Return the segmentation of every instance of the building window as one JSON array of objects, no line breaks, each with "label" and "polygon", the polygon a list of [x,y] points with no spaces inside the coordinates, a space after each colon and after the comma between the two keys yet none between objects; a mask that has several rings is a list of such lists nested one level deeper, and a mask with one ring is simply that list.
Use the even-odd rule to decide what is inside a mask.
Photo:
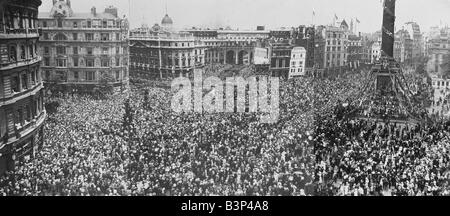
[{"label": "building window", "polygon": [[50,58],[49,57],[45,57],[44,60],[44,66],[50,66]]},{"label": "building window", "polygon": [[87,47],[86,49],[87,51],[87,55],[93,55],[93,48],[91,47]]},{"label": "building window", "polygon": [[107,47],[103,47],[102,50],[102,54],[104,55],[108,55],[108,48]]},{"label": "building window", "polygon": [[26,73],[25,73],[21,75],[22,83],[22,89],[28,89],[28,78]]},{"label": "building window", "polygon": [[73,58],[73,65],[74,67],[78,67],[78,58],[74,57],[76,58]]},{"label": "building window", "polygon": [[74,47],[73,48],[73,53],[74,55],[78,55],[78,47],[76,46]]},{"label": "building window", "polygon": [[50,53],[49,47],[44,47],[44,54],[49,55]]},{"label": "building window", "polygon": [[95,72],[91,71],[87,71],[86,74],[86,80],[91,81],[95,80]]},{"label": "building window", "polygon": [[9,55],[9,59],[12,63],[13,62],[17,61],[17,54],[16,47],[14,46],[10,46]]},{"label": "building window", "polygon": [[77,80],[79,79],[79,75],[78,71],[74,71],[74,79]]},{"label": "building window", "polygon": [[12,93],[20,92],[19,91],[19,77],[16,75],[12,76],[11,75],[10,81],[11,85],[11,89]]},{"label": "building window", "polygon": [[77,22],[73,22],[73,28],[77,28],[78,26]]},{"label": "building window", "polygon": [[26,54],[25,47],[22,45],[20,48],[20,59],[22,60],[26,59]]},{"label": "building window", "polygon": [[54,40],[60,41],[64,41],[68,39],[67,38],[64,34],[61,33],[57,34],[54,38]]},{"label": "building window", "polygon": [[47,27],[48,25],[47,26],[47,21],[43,21],[42,25],[43,23],[43,27]]},{"label": "building window", "polygon": [[102,59],[101,62],[101,67],[109,67],[109,60],[107,59]]},{"label": "building window", "polygon": [[36,83],[36,71],[34,70],[32,70],[31,77],[31,81],[33,85]]},{"label": "building window", "polygon": [[116,54],[119,54],[120,52],[120,48],[118,47],[116,47]]},{"label": "building window", "polygon": [[66,49],[65,48],[67,47],[62,46],[58,46],[56,47],[57,55],[65,55],[66,53]]},{"label": "building window", "polygon": [[115,77],[117,81],[120,80],[120,72],[118,71],[115,72]]},{"label": "building window", "polygon": [[78,40],[78,33],[73,33],[73,40]]},{"label": "building window", "polygon": [[107,28],[107,21],[103,21],[102,24],[103,24],[103,28]]},{"label": "building window", "polygon": [[87,21],[87,27],[90,28],[92,27],[92,22],[91,21]]},{"label": "building window", "polygon": [[29,45],[28,47],[29,51],[29,54],[32,59],[34,56],[34,54],[33,45]]},{"label": "building window", "polygon": [[49,37],[48,33],[44,33],[43,35],[43,39],[46,40],[50,39],[49,38]]},{"label": "building window", "polygon": [[120,66],[120,59],[118,58],[116,58],[116,62],[115,60],[116,64],[116,66]]},{"label": "building window", "polygon": [[89,59],[87,60],[86,61],[86,66],[89,67],[94,67],[94,60],[93,59]]},{"label": "building window", "polygon": [[116,33],[116,40],[119,41],[120,39],[120,34],[118,33]]},{"label": "building window", "polygon": [[101,36],[101,40],[104,41],[108,41],[109,39],[109,34],[107,33],[102,33]]},{"label": "building window", "polygon": [[94,40],[94,36],[93,33],[86,33],[85,36],[86,40],[89,41]]},{"label": "building window", "polygon": [[57,67],[66,67],[67,65],[67,60],[65,59],[57,59]]}]

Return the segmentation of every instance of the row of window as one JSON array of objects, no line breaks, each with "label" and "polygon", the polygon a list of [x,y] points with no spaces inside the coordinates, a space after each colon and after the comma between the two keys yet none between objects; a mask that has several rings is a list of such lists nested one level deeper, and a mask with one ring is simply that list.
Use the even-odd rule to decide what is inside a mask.
[{"label": "row of window", "polygon": [[340,54],[332,54],[328,53],[328,59],[334,58],[333,59],[335,58],[340,59],[341,57],[345,59],[346,58],[346,54],[344,53],[345,54],[338,53]]},{"label": "row of window", "polygon": [[[94,38],[95,34],[93,33],[83,33],[85,34],[79,33],[72,33],[71,36],[71,40],[76,41],[80,40],[81,41],[85,40],[86,41],[98,41]],[[65,41],[69,40],[67,35],[62,33],[57,33],[53,38],[53,40],[58,41]],[[111,41],[113,38],[110,33],[100,33],[99,41]],[[43,40],[50,40],[50,34],[44,31],[43,36]],[[118,41],[122,40],[121,36],[120,38],[120,33],[115,33],[115,40]],[[84,35],[84,38],[78,36],[80,35]]]},{"label": "row of window", "polygon": [[47,21],[45,20],[41,21],[40,25],[45,28],[48,27],[54,26],[54,22],[55,23],[58,28],[68,27],[77,28],[83,27],[81,28],[120,28],[125,27],[120,21],[112,20],[106,20],[100,21],[102,20],[97,20],[91,21],[93,20],[81,21],[65,21],[61,19],[58,19],[54,21]]},{"label": "row of window", "polygon": [[[9,96],[10,94],[14,94],[22,92],[32,88],[34,86],[40,83],[40,78],[39,69],[35,68],[30,70],[29,71],[25,70],[19,73],[14,74],[9,76],[5,76],[0,80],[4,85],[4,90],[5,96]],[[10,87],[10,91],[8,93],[7,89],[7,85],[8,86]]]},{"label": "row of window", "polygon": [[0,31],[15,29],[36,29],[37,17],[37,12],[33,10],[31,10],[24,8],[19,8],[11,6],[7,6],[3,8],[4,15],[0,16]]},{"label": "row of window", "polygon": [[290,72],[293,73],[297,72],[302,73],[303,72],[303,68],[294,68],[290,69]]},{"label": "row of window", "polygon": [[303,61],[292,61],[291,64],[292,67],[298,66],[302,66],[303,65]]},{"label": "row of window", "polygon": [[441,87],[449,87],[450,83],[449,81],[433,81],[432,85],[434,86]]},{"label": "row of window", "polygon": [[[70,81],[96,81],[98,77],[96,71],[73,71],[69,72],[63,71],[55,71],[53,75],[51,71],[45,71],[44,74],[44,79],[47,81],[66,81],[66,83],[69,79],[68,78],[69,74],[67,73],[70,73],[71,77],[70,76]],[[121,76],[121,71],[117,70],[115,71],[110,72],[108,71],[104,71],[100,73],[103,74],[107,74],[109,73],[115,80],[116,81],[120,81],[121,79],[120,74]],[[126,70],[122,77],[127,77]]]},{"label": "row of window", "polygon": [[[28,60],[32,59],[38,56],[37,53],[37,46],[35,42],[28,42],[30,43],[18,44],[8,44],[7,47],[8,54],[7,55],[8,63],[14,63],[19,61]],[[3,53],[7,50],[3,49],[1,50],[0,51],[2,56],[5,56],[6,53]],[[2,58],[2,61],[5,61],[5,58]],[[6,62],[1,62],[4,63]]]},{"label": "row of window", "polygon": [[333,32],[334,33],[329,33],[327,34],[327,38],[347,38],[347,35]]},{"label": "row of window", "polygon": [[17,130],[26,126],[40,115],[43,111],[43,97],[41,93],[39,96],[35,97],[29,99],[28,103],[24,103],[16,106],[13,110],[4,110],[4,112],[0,112],[1,115],[3,113],[4,116],[0,116],[0,117],[6,121],[1,121],[0,124],[5,124],[0,126],[0,136],[6,133],[13,134]]},{"label": "row of window", "polygon": [[272,59],[271,62],[271,67],[273,68],[277,68],[275,67],[281,68],[288,67],[288,60],[284,59],[280,60],[276,59]]},{"label": "row of window", "polygon": [[342,51],[345,49],[341,49],[343,48],[339,46],[337,47],[333,47],[335,46],[331,47],[327,47],[327,49],[326,49],[328,52],[333,51],[331,52],[339,51],[337,52]]},{"label": "row of window", "polygon": [[[96,67],[94,58],[89,58],[83,59],[85,58],[72,57],[72,67],[84,67],[82,66],[91,67]],[[100,59],[100,66],[103,67],[109,67],[114,65],[117,67],[121,66],[120,63],[120,58],[104,58]],[[55,66],[57,67],[68,67],[67,60],[67,58],[56,58],[55,61]],[[53,66],[51,63],[51,58],[49,57],[44,57],[42,65],[48,67]],[[112,62],[114,61],[115,63]]]},{"label": "row of window", "polygon": [[[68,55],[66,54],[80,55],[79,50],[82,50],[83,48],[84,47],[72,46],[74,47],[60,46],[56,46],[56,54],[59,55]],[[94,55],[94,48],[92,47],[85,47],[85,52],[81,54],[92,55]],[[110,55],[113,53],[110,53],[110,47],[101,47],[101,54],[104,55]],[[44,55],[51,55],[51,47],[45,46],[43,49]],[[118,46],[116,47],[115,48],[115,54],[120,54],[120,47]],[[69,53],[68,54],[68,50],[70,50],[73,52]]]}]

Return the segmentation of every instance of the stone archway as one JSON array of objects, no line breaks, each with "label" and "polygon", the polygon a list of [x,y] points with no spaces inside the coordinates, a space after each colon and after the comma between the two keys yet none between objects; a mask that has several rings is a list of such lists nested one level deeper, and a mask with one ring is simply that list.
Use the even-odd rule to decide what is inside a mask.
[{"label": "stone archway", "polygon": [[229,64],[235,64],[235,52],[232,50],[230,50],[226,52],[226,63]]}]

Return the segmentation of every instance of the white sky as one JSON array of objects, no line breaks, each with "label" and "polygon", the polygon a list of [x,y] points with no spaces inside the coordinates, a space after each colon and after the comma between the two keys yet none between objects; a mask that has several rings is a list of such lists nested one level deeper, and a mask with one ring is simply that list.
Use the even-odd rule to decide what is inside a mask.
[{"label": "white sky", "polygon": [[[314,24],[327,24],[331,23],[335,13],[340,19],[345,18],[350,25],[350,18],[357,17],[361,22],[358,26],[358,31],[367,32],[373,32],[381,29],[382,15],[382,5],[381,0],[94,0],[72,0],[72,7],[74,11],[89,12],[91,7],[95,6],[99,12],[109,5],[113,5],[119,8],[119,13],[130,18],[131,27],[139,27],[143,22],[151,26],[155,23],[160,23],[162,18],[165,14],[165,5],[167,5],[169,15],[173,20],[175,26],[180,28],[196,26],[212,26],[216,24],[220,24],[234,28],[247,29],[256,29],[256,25],[263,25],[270,28],[297,26],[303,24],[308,25],[312,23],[312,10],[316,13]],[[450,24],[450,0],[397,0],[397,29],[406,22],[412,20],[418,22],[422,31],[428,31],[431,26],[439,25],[441,23]],[[52,0],[42,0],[43,4],[38,10],[49,12],[52,4]]]}]

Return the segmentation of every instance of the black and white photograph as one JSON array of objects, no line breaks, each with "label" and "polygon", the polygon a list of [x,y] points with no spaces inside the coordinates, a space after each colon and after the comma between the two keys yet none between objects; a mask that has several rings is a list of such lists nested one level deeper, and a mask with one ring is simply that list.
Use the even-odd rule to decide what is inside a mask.
[{"label": "black and white photograph", "polygon": [[[266,211],[271,209],[271,201],[265,201],[263,197],[399,197],[450,196],[450,0],[134,0],[0,0],[0,197],[72,196],[190,197],[173,207],[185,211],[249,210]],[[218,197],[235,197],[224,203],[195,203],[195,197]],[[248,201],[235,201],[244,196]]]}]

